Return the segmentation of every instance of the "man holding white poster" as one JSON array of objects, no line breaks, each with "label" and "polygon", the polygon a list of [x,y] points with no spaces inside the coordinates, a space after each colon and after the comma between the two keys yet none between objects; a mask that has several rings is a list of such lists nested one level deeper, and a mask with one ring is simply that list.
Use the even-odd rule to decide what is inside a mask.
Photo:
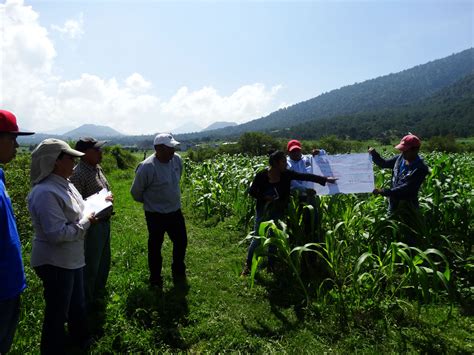
[{"label": "man holding white poster", "polygon": [[[300,173],[312,173],[312,164],[314,156],[325,155],[326,151],[322,149],[312,149],[312,154],[302,154],[302,147],[301,142],[295,139],[291,139],[287,144],[287,170],[294,171]],[[313,216],[314,224],[310,223],[311,214],[305,210],[304,219],[305,217],[305,226],[307,226],[307,234],[311,236],[312,231],[310,226],[312,225],[317,229],[317,223],[319,218],[317,204],[315,196],[316,192],[313,187],[315,184],[310,181],[291,180],[291,190],[292,194],[297,194],[300,204],[305,205],[307,204],[313,206]]]},{"label": "man holding white poster", "polygon": [[389,213],[395,212],[401,201],[405,201],[412,207],[418,209],[419,205],[418,200],[418,192],[424,180],[429,173],[429,169],[420,156],[418,155],[421,144],[421,140],[416,136],[412,134],[408,134],[401,139],[401,142],[395,148],[400,151],[400,154],[387,160],[383,159],[374,148],[369,148],[369,153],[373,158],[375,164],[382,168],[387,168],[392,169],[392,178],[390,188],[380,188],[374,189],[373,193],[377,195],[381,195],[389,198]]},{"label": "man holding white poster", "polygon": [[[311,154],[302,154],[302,146],[300,141],[294,139],[287,142],[287,156],[288,170],[295,171],[301,173],[312,173],[312,161],[314,156],[322,155],[326,154],[325,150],[321,149],[313,149]],[[291,191],[298,191],[300,196],[301,200],[307,202],[305,198],[309,196],[313,196],[315,193],[312,182],[305,181],[293,180],[291,183]]]},{"label": "man holding white poster", "polygon": [[366,153],[359,153],[355,154],[327,155],[313,156],[312,173],[317,175],[332,176],[338,178],[337,183],[325,186],[321,186],[314,184],[314,188],[319,195],[330,195],[340,193],[346,194],[351,193],[371,193],[374,189],[374,176],[371,156]]}]

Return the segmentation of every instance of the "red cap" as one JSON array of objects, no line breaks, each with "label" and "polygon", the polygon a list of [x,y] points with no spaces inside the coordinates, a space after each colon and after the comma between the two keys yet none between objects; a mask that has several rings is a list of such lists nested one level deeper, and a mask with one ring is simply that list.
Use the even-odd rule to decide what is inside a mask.
[{"label": "red cap", "polygon": [[403,137],[398,145],[395,146],[395,148],[403,152],[412,148],[419,148],[421,145],[421,140],[416,136],[412,134],[410,134]]},{"label": "red cap", "polygon": [[33,132],[23,132],[19,131],[19,128],[17,124],[16,118],[14,114],[8,111],[4,110],[0,110],[0,133],[10,133],[18,135],[31,135],[35,133]]},{"label": "red cap", "polygon": [[287,150],[290,151],[294,150],[295,149],[300,149],[301,151],[301,143],[297,140],[290,140],[287,145]]}]

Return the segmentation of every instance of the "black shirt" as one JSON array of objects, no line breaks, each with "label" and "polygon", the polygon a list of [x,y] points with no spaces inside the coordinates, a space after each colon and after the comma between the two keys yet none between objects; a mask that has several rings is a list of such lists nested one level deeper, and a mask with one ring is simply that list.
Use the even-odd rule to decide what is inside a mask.
[{"label": "black shirt", "polygon": [[274,183],[270,183],[268,173],[268,167],[256,174],[248,193],[253,197],[257,199],[257,214],[262,213],[265,207],[266,201],[264,199],[265,196],[271,196],[274,200],[270,203],[272,212],[271,218],[280,218],[288,204],[290,193],[291,180],[311,181],[320,184],[324,186],[327,181],[327,178],[322,176],[311,174],[303,173],[287,170],[281,173],[279,182]]}]

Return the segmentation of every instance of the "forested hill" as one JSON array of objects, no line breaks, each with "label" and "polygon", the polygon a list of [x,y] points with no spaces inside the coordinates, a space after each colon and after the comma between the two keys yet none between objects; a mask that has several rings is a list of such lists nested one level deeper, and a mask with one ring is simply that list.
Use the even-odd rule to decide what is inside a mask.
[{"label": "forested hill", "polygon": [[181,139],[193,139],[203,137],[236,136],[247,131],[267,131],[288,128],[305,122],[321,120],[329,117],[344,116],[383,109],[389,109],[409,104],[431,96],[435,93],[474,72],[474,47],[456,54],[405,70],[401,72],[380,77],[360,83],[340,88],[321,95],[317,97],[277,111],[267,116],[238,126],[196,134],[184,135]]},{"label": "forested hill", "polygon": [[333,117],[298,125],[284,131],[280,131],[279,135],[286,137],[294,137],[302,139],[317,139],[324,136],[333,135],[355,139],[387,138],[387,140],[402,136],[410,131],[424,138],[441,135],[453,134],[458,137],[474,136],[474,73],[443,89],[429,98],[423,99],[419,102],[401,107],[389,109],[383,109],[357,114]]}]

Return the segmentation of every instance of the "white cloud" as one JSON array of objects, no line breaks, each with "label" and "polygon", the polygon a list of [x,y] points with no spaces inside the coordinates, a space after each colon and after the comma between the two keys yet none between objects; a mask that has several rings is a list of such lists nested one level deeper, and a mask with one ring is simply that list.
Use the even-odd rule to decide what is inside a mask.
[{"label": "white cloud", "polygon": [[128,77],[125,81],[126,85],[131,89],[137,91],[145,91],[151,88],[152,84],[144,79],[139,73],[133,73],[132,75]]},{"label": "white cloud", "polygon": [[[275,97],[282,86],[275,86],[268,89],[261,83],[241,86],[228,96],[222,95],[213,87],[205,87],[192,92],[186,87],[180,87],[170,99],[160,98],[151,92],[153,85],[139,73],[134,72],[123,81],[113,78],[104,78],[92,73],[83,73],[80,77],[73,80],[66,80],[55,74],[61,70],[55,67],[56,50],[47,30],[40,24],[38,15],[31,6],[25,5],[23,0],[7,0],[5,4],[0,4],[0,67],[0,106],[16,113],[21,127],[41,132],[67,125],[77,126],[86,123],[92,123],[110,126],[128,134],[153,133],[160,131],[170,131],[186,122],[193,122],[204,127],[215,121],[233,121],[242,122],[268,114],[276,108]],[[65,33],[72,36],[74,26],[65,24],[62,28],[70,28]],[[82,14],[80,20],[82,29]]]},{"label": "white cloud", "polygon": [[83,15],[81,12],[76,19],[69,19],[65,21],[62,27],[57,25],[51,25],[52,29],[71,39],[80,39],[84,33],[83,24]]},{"label": "white cloud", "polygon": [[229,96],[220,96],[214,88],[210,87],[205,87],[197,91],[189,92],[187,87],[180,88],[174,96],[167,102],[162,103],[161,107],[164,113],[171,114],[178,117],[187,117],[195,120],[198,119],[201,125],[207,125],[217,120],[234,121],[241,122],[262,116],[271,112],[272,104],[275,96],[282,86],[274,86],[268,91],[263,84],[257,83],[255,84],[242,86]]},{"label": "white cloud", "polygon": [[138,95],[126,85],[120,85],[116,79],[104,80],[97,76],[89,74],[82,74],[81,78],[76,80],[66,81],[59,84],[57,93],[58,105],[61,112],[68,112],[68,118],[76,125],[84,123],[96,123],[108,125],[127,133],[147,132],[150,128],[154,133],[154,128],[140,125],[140,117],[156,117],[158,113],[159,99],[153,95],[143,94]]},{"label": "white cloud", "polygon": [[49,38],[46,29],[38,24],[38,14],[29,6],[24,6],[22,0],[9,0],[4,4],[0,4],[0,53],[0,83],[0,102],[3,107],[18,111],[22,117],[29,117],[24,125],[33,126],[33,117],[40,111],[45,111],[39,107],[46,105],[49,99],[44,93],[56,79],[52,73],[52,67],[56,53],[53,45]]}]

